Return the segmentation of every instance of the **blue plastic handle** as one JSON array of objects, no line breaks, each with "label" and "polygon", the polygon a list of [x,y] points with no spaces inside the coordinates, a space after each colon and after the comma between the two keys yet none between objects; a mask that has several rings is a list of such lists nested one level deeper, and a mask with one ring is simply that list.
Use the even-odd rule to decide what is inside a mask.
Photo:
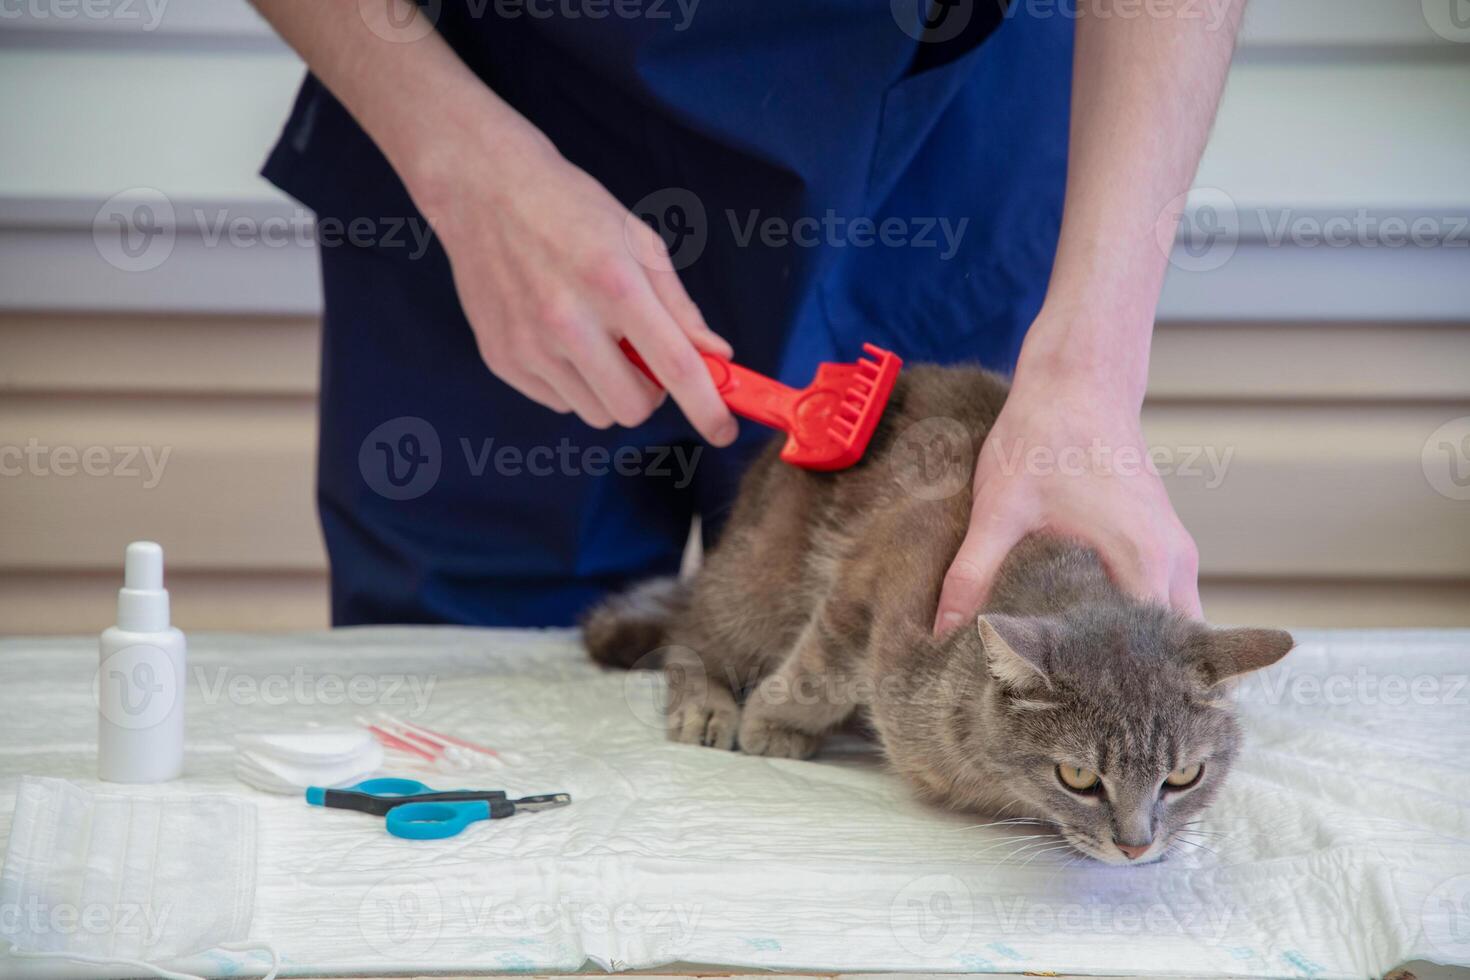
[{"label": "blue plastic handle", "polygon": [[404,778],[378,778],[365,780],[347,789],[384,797],[411,796],[435,792],[432,788],[420,781]]},{"label": "blue plastic handle", "polygon": [[[344,794],[358,793],[382,799],[391,799],[399,797],[410,797],[434,792],[431,787],[416,780],[397,778],[380,778],[366,780],[349,787],[345,787],[340,790],[331,790],[321,787],[308,787],[305,792],[306,803],[317,806],[328,806],[328,792],[335,793],[340,797]],[[382,812],[380,809],[369,812]],[[353,807],[359,809],[364,807]]]},{"label": "blue plastic handle", "polygon": [[438,802],[411,803],[396,807],[389,811],[385,819],[388,832],[399,838],[425,840],[448,838],[457,835],[474,821],[491,819],[491,806],[486,800],[448,803]]}]

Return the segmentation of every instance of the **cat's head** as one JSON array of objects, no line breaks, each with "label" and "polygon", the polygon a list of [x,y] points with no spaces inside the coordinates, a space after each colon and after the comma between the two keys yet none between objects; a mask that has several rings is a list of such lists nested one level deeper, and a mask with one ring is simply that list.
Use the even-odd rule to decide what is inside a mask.
[{"label": "cat's head", "polygon": [[977,728],[1006,748],[987,753],[1005,782],[1004,791],[1032,814],[1045,817],[1079,851],[1110,864],[1141,864],[1162,858],[1216,796],[1234,761],[1241,736],[1224,685],[1232,678],[1277,662],[1294,646],[1291,635],[1278,629],[1212,628],[1151,606],[1109,604],[1078,607],[1056,617],[981,616],[977,625],[979,654],[991,678],[978,708],[984,721]]}]

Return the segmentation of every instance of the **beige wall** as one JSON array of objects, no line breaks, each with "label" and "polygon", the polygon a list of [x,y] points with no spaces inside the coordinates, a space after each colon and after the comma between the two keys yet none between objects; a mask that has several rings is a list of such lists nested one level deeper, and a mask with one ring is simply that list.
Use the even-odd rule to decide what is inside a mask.
[{"label": "beige wall", "polygon": [[[166,546],[178,622],[192,628],[275,629],[325,625],[325,564],[312,501],[316,322],[310,318],[8,314],[0,319],[0,446],[46,446],[52,453],[0,480],[0,632],[87,632],[108,623],[122,547],[133,537],[154,536]],[[1159,329],[1146,423],[1151,444],[1174,451],[1181,466],[1198,450],[1197,473],[1171,477],[1171,494],[1202,547],[1205,600],[1213,619],[1309,625],[1470,625],[1470,504],[1437,494],[1423,472],[1425,440],[1443,421],[1470,414],[1470,326],[1292,325],[1169,323]],[[94,453],[93,471],[121,466],[127,447],[146,447],[164,466],[155,487],[141,452],[136,475],[83,473],[55,449],[105,447],[107,462]]]},{"label": "beige wall", "polygon": [[[164,544],[176,621],[186,628],[274,629],[327,626],[324,552],[312,505],[317,328],[314,318],[8,314],[0,317],[0,447],[25,447],[31,441],[52,451],[39,464],[8,458],[8,474],[0,476],[0,632],[87,632],[110,623],[122,551],[128,541],[148,536]],[[94,456],[93,476],[55,456],[57,446],[83,451],[104,446],[106,457]]]}]

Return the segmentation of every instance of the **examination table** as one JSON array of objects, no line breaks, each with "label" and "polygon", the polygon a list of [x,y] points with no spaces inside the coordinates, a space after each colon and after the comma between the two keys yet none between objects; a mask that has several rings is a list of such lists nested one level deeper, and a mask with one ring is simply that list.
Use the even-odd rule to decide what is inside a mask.
[{"label": "examination table", "polygon": [[[276,947],[284,976],[647,970],[681,963],[746,970],[1374,977],[1410,960],[1470,964],[1470,631],[1298,631],[1299,649],[1237,691],[1247,742],[1230,783],[1206,818],[1200,846],[1181,846],[1167,861],[1138,868],[1106,867],[1061,849],[1031,853],[1023,836],[1039,832],[921,806],[861,741],[838,738],[814,761],[768,760],[664,741],[659,674],[605,672],[586,661],[573,632],[406,628],[283,635],[191,635],[185,779],[126,792],[231,794],[254,801],[259,814],[251,937]],[[380,710],[518,754],[519,764],[473,780],[517,795],[569,791],[571,807],[473,825],[456,838],[402,841],[385,833],[382,819],[252,791],[232,777],[233,734],[345,723]],[[60,776],[94,790],[125,791],[96,782],[95,642],[91,637],[0,640],[0,843],[7,839],[20,776]],[[263,955],[218,953],[169,965],[211,974],[260,975]],[[399,769],[436,787],[458,788],[457,776]]]}]

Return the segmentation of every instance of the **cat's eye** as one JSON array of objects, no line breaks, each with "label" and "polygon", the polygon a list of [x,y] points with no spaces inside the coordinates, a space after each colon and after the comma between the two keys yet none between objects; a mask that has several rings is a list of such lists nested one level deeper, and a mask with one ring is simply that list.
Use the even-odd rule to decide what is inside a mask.
[{"label": "cat's eye", "polygon": [[1066,788],[1078,793],[1092,793],[1097,791],[1101,788],[1100,777],[1094,772],[1065,764],[1059,764],[1056,769],[1058,778]]},{"label": "cat's eye", "polygon": [[1199,763],[1173,771],[1165,779],[1166,788],[1177,790],[1191,787],[1199,781],[1203,772],[1203,765]]}]

